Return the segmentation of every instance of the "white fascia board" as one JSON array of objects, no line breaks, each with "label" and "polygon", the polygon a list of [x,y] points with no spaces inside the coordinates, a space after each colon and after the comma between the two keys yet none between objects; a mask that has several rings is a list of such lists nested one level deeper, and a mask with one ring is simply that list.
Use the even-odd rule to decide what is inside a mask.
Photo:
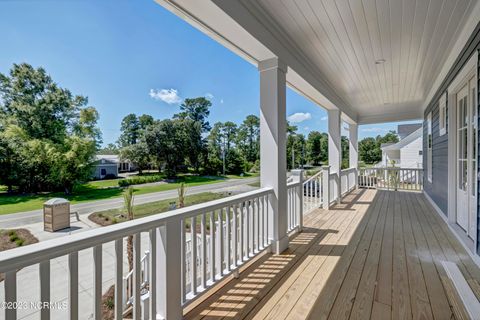
[{"label": "white fascia board", "polygon": [[453,66],[456,60],[467,43],[470,37],[474,31],[476,27],[480,21],[480,1],[476,1],[474,8],[470,12],[468,19],[452,49],[445,62],[440,72],[436,78],[424,102],[423,106],[422,111],[425,111],[428,106],[433,98],[435,94],[442,84],[448,73]]},{"label": "white fascia board", "polygon": [[266,60],[276,56],[264,46],[210,0],[197,1],[185,0],[155,0],[155,2],[171,12],[235,53],[256,66],[259,61]]},{"label": "white fascia board", "polygon": [[159,4],[226,47],[252,63],[257,65],[261,61],[277,57],[288,65],[287,82],[290,87],[313,102],[328,110],[339,109],[345,114],[344,118],[352,123],[356,122],[357,115],[353,108],[336,93],[334,87],[327,81],[325,76],[314,66],[308,63],[307,59],[301,57],[301,52],[295,49],[275,26],[269,17],[260,12],[258,8],[247,8],[239,1],[207,0],[200,1],[182,0],[154,0]]}]

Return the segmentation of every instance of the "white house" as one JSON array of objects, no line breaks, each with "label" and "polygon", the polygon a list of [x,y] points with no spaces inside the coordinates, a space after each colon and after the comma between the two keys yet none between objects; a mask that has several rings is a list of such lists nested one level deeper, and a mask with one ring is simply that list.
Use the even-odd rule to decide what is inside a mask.
[{"label": "white house", "polygon": [[396,167],[409,168],[422,168],[423,160],[422,150],[423,146],[422,124],[417,124],[399,125],[397,131],[400,138],[400,141],[396,143],[384,144],[382,146],[382,162],[378,165],[382,167],[391,166],[393,160]]}]

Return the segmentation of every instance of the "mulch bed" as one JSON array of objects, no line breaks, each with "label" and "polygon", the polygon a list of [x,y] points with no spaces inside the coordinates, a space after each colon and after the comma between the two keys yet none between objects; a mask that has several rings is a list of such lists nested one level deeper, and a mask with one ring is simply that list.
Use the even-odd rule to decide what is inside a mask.
[{"label": "mulch bed", "polygon": [[107,226],[115,223],[108,217],[102,215],[98,213],[93,213],[88,216],[88,219],[93,222],[101,226]]},{"label": "mulch bed", "polygon": [[[27,229],[4,229],[0,231],[0,251],[10,250],[18,247],[32,244],[38,242],[38,239],[31,234]],[[4,275],[0,272],[0,281],[4,281]]]}]

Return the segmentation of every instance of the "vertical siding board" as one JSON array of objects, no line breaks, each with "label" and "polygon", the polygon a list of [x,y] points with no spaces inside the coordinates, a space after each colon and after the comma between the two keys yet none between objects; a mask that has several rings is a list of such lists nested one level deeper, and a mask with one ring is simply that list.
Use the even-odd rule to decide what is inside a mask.
[{"label": "vertical siding board", "polygon": [[[452,67],[446,77],[430,102],[424,113],[423,130],[424,137],[423,142],[423,158],[424,168],[427,169],[427,136],[426,119],[429,112],[432,112],[432,178],[432,183],[428,183],[427,173],[424,174],[424,190],[432,199],[443,212],[446,216],[448,209],[448,188],[444,187],[448,185],[448,170],[446,170],[448,162],[448,134],[449,128],[447,111],[447,135],[439,136],[439,100],[442,94],[446,92],[448,87],[474,52],[480,50],[480,23],[479,23]],[[477,255],[480,251],[480,182],[477,178],[477,242]],[[480,90],[477,90],[477,113],[478,128],[480,128]],[[480,87],[480,57],[477,66],[477,89]],[[480,152],[478,152],[477,167],[480,174]],[[477,139],[477,150],[480,150],[480,139]],[[450,102],[447,98],[447,110],[450,106]]]}]

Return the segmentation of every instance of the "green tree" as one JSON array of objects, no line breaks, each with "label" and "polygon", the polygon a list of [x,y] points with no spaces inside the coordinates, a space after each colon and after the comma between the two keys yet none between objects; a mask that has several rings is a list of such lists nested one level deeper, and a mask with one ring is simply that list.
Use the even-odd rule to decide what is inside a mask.
[{"label": "green tree", "polygon": [[176,176],[177,168],[184,163],[185,155],[185,131],[183,121],[179,119],[164,119],[166,120],[157,121],[145,131],[145,141],[148,147],[150,153],[155,159],[160,171],[163,164],[164,165],[166,174],[171,177]]},{"label": "green tree", "polygon": [[317,131],[311,131],[308,136],[306,144],[306,150],[307,156],[306,154],[307,161],[314,165],[319,165],[324,162],[328,161],[328,135],[325,133],[321,133]]},{"label": "green tree", "polygon": [[341,146],[342,158],[341,169],[345,169],[349,168],[349,141],[347,137],[345,136],[341,136]]},{"label": "green tree", "polygon": [[398,136],[395,131],[390,131],[383,136],[378,135],[376,138],[377,143],[380,145],[384,143],[395,143],[399,142],[399,140]]},{"label": "green tree", "polygon": [[97,145],[102,141],[100,131],[97,127],[98,113],[93,107],[87,106],[88,100],[85,96],[74,95],[68,90],[58,86],[43,68],[33,68],[30,64],[14,64],[8,75],[0,74],[0,184],[6,184],[11,191],[15,185],[20,191],[31,192],[63,189],[70,193],[74,185],[89,178]]},{"label": "green tree", "polygon": [[139,129],[142,131],[146,130],[148,127],[149,126],[154,124],[154,118],[150,115],[144,114],[138,117],[138,119]]},{"label": "green tree", "polygon": [[371,137],[368,137],[361,140],[358,147],[359,149],[359,156],[360,160],[365,162],[366,163],[372,164],[377,162],[381,160],[381,150],[375,138]]},{"label": "green tree", "polygon": [[298,168],[305,164],[306,144],[305,137],[303,134],[291,133],[287,136],[287,168],[292,169]]},{"label": "green tree", "polygon": [[222,130],[226,152],[228,153],[231,149],[232,145],[236,139],[237,130],[237,126],[234,122],[228,121],[224,123],[223,122]]},{"label": "green tree", "polygon": [[123,160],[128,160],[135,164],[138,169],[140,175],[143,171],[143,170],[147,169],[151,162],[151,158],[148,146],[146,142],[141,141],[137,143],[132,145],[130,145],[125,147],[120,150],[120,158]]},{"label": "green tree", "polygon": [[206,144],[204,139],[202,135],[202,127],[200,122],[189,119],[183,119],[182,122],[184,127],[185,141],[185,153],[189,163],[192,168],[198,173],[200,169],[202,162],[202,157],[206,150]]},{"label": "green tree", "polygon": [[113,154],[115,155],[120,153],[120,150],[117,145],[113,143],[109,143],[107,146],[97,151],[97,154],[104,155],[109,155]]},{"label": "green tree", "polygon": [[181,112],[175,115],[174,118],[186,119],[190,119],[194,121],[198,121],[201,125],[204,132],[209,131],[210,127],[209,123],[207,119],[210,113],[210,108],[212,105],[211,101],[204,97],[199,97],[195,98],[188,98],[184,100],[180,107]]},{"label": "green tree", "polygon": [[140,136],[140,125],[139,120],[136,115],[132,113],[133,114],[129,114],[123,118],[121,124],[121,129],[120,127],[121,133],[118,143],[121,147],[125,147],[131,145],[136,144]]},{"label": "green tree", "polygon": [[240,152],[245,159],[249,162],[253,163],[259,159],[260,149],[260,120],[258,116],[252,115],[248,115],[240,126],[238,130],[236,142]]}]

